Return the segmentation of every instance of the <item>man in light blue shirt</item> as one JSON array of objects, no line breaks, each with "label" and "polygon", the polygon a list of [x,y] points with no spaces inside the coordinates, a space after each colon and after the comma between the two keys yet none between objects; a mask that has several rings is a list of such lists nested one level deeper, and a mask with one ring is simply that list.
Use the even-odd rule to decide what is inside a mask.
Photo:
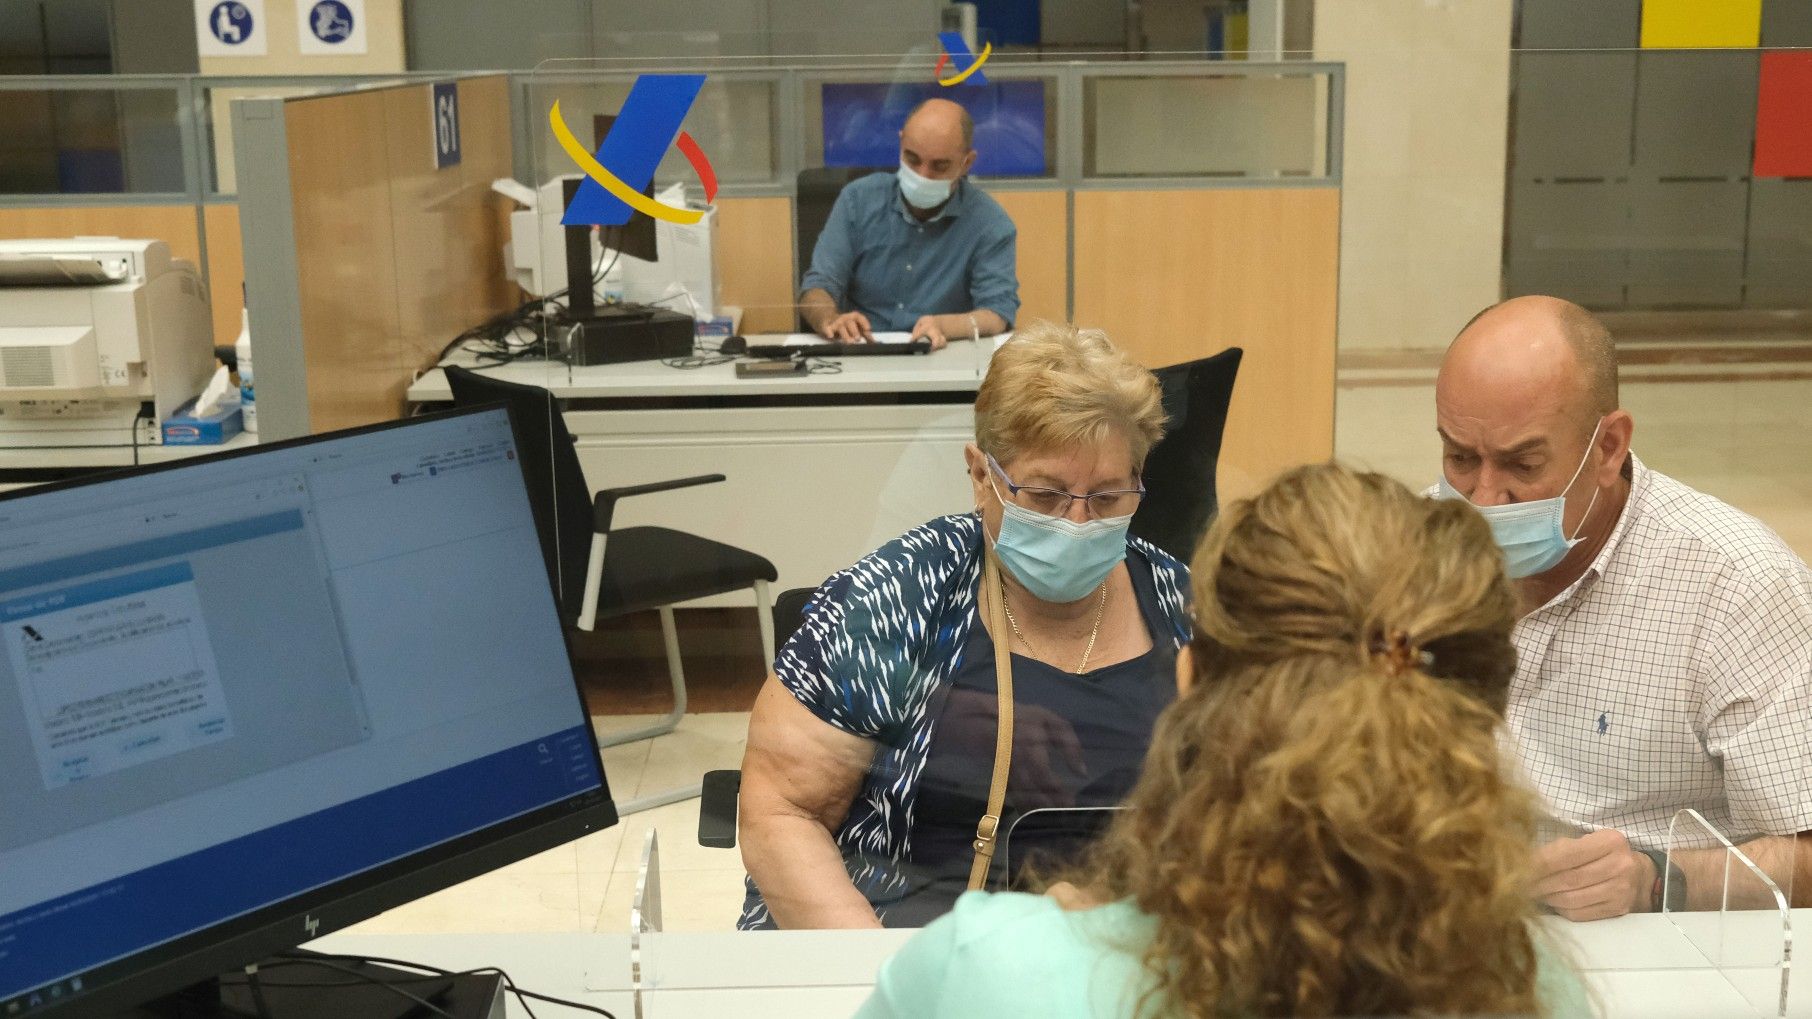
[{"label": "man in light blue shirt", "polygon": [[905,331],[940,348],[951,338],[994,335],[1011,328],[1019,305],[1016,271],[1016,226],[998,203],[965,178],[975,160],[972,118],[958,103],[931,98],[914,109],[901,131],[901,168],[895,173],[877,173],[853,182],[842,190],[814,249],[811,266],[801,282],[800,313],[813,330],[827,339],[856,343],[872,339],[875,331]]}]

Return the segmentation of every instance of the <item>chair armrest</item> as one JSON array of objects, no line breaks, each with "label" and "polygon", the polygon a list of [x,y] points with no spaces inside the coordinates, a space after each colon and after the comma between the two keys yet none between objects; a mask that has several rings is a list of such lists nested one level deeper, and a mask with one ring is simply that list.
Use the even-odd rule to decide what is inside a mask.
[{"label": "chair armrest", "polygon": [[708,772],[703,776],[698,833],[698,841],[701,846],[716,848],[736,848],[737,821],[741,774],[740,770],[718,770]]},{"label": "chair armrest", "polygon": [[709,474],[658,482],[604,489],[597,492],[594,497],[594,532],[601,534],[609,532],[617,501],[628,497],[661,492],[725,481],[727,476],[720,474]]}]

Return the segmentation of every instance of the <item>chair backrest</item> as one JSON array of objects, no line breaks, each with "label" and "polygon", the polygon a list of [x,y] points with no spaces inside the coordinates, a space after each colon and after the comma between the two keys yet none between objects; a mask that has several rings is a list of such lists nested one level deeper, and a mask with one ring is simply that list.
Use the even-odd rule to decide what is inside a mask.
[{"label": "chair backrest", "polygon": [[795,633],[802,623],[803,613],[811,597],[815,592],[816,588],[799,588],[784,591],[775,598],[773,610],[776,647],[782,644]]},{"label": "chair backrest", "polygon": [[876,172],[880,168],[844,167],[811,167],[800,170],[796,178],[795,224],[795,290],[810,266],[815,246],[838,196],[847,184]]},{"label": "chair backrest", "polygon": [[1167,420],[1165,436],[1148,454],[1142,477],[1148,493],[1131,522],[1131,532],[1187,563],[1217,508],[1216,473],[1226,419],[1243,351],[1235,346],[1211,357],[1156,370]]},{"label": "chair backrest", "polygon": [[591,497],[572,440],[552,394],[544,388],[496,379],[457,367],[444,368],[457,407],[502,403],[509,408],[516,431],[518,451],[545,558],[562,613],[570,625],[577,617],[582,597],[592,532]]}]

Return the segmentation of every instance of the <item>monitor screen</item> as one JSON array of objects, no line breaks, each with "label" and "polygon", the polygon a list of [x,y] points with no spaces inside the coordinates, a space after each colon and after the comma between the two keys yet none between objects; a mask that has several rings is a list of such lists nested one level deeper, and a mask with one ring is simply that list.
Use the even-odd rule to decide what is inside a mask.
[{"label": "monitor screen", "polygon": [[825,166],[888,168],[899,165],[899,133],[910,111],[927,98],[948,98],[964,105],[973,119],[976,163],[971,172],[978,176],[1047,176],[1045,86],[1042,80],[999,80],[984,85],[946,88],[933,81],[909,83],[825,83],[821,88],[821,99]]},{"label": "monitor screen", "polygon": [[508,413],[485,407],[0,497],[0,922],[0,1016],[137,1001],[247,962],[616,821],[545,568]]}]

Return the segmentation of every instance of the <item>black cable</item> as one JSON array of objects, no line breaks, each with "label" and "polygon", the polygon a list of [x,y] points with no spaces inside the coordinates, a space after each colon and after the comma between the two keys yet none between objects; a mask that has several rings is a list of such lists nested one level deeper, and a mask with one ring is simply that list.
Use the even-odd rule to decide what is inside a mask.
[{"label": "black cable", "polygon": [[[333,955],[326,957],[359,963],[383,965],[422,971],[441,977],[473,976],[495,973],[503,982],[506,989],[517,997],[524,1010],[534,1019],[536,1015],[525,999],[532,998],[537,1000],[603,1016],[607,1019],[618,1019],[613,1013],[603,1008],[569,1000],[557,998],[521,988],[507,972],[500,967],[491,966],[459,971],[452,971],[421,963],[376,956]],[[285,955],[281,958],[302,962],[319,962],[317,957]],[[357,974],[356,970],[346,969],[350,973]]]},{"label": "black cable", "polygon": [[263,993],[263,987],[258,975],[259,967],[255,963],[244,968],[247,977],[247,981],[257,1014],[258,1019],[272,1019],[266,998]]},{"label": "black cable", "polygon": [[394,982],[362,973],[358,970],[330,960],[334,958],[345,958],[364,963],[378,962],[372,959],[358,959],[343,956],[325,957],[280,955],[284,963],[316,966],[341,972],[373,985],[381,987],[418,1005],[446,1019],[458,1019],[449,1012],[426,999],[404,990]]}]

